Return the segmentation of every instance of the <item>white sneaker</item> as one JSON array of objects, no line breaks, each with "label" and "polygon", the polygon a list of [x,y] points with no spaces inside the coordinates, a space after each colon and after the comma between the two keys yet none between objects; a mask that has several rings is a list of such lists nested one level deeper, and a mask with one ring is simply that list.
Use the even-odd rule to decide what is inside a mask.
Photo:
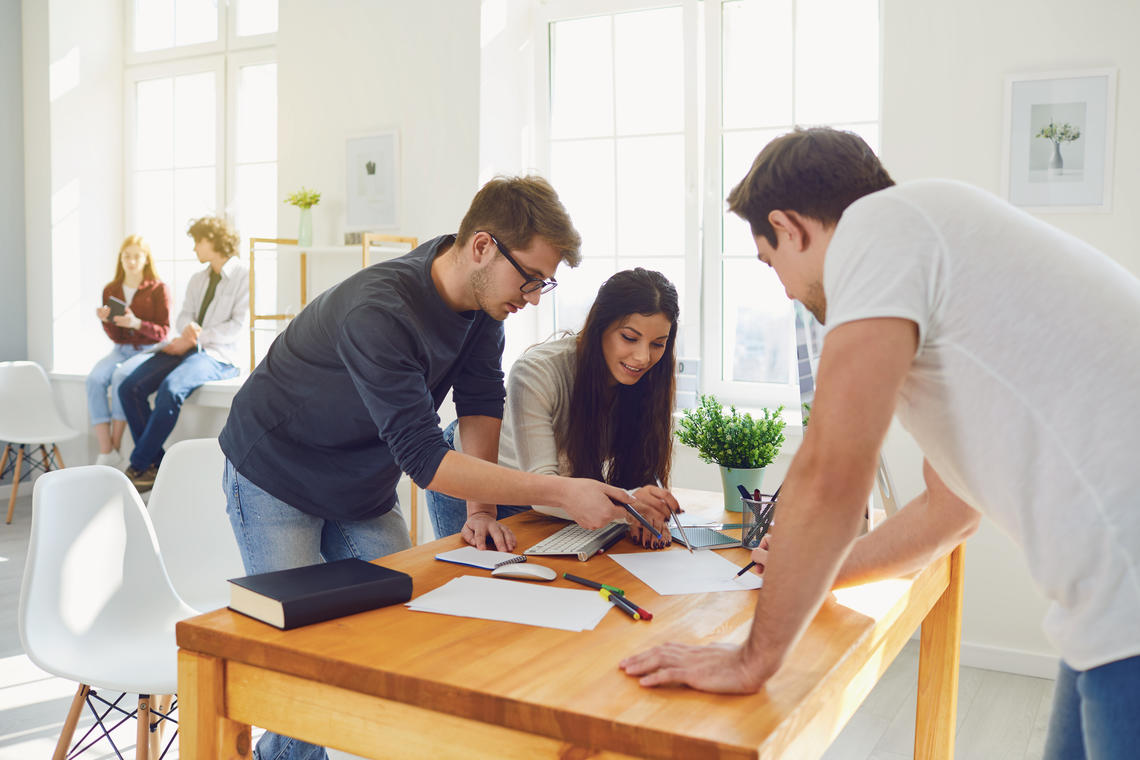
[{"label": "white sneaker", "polygon": [[112,450],[111,452],[105,453],[100,453],[93,464],[116,467],[122,463],[122,455],[117,450]]}]

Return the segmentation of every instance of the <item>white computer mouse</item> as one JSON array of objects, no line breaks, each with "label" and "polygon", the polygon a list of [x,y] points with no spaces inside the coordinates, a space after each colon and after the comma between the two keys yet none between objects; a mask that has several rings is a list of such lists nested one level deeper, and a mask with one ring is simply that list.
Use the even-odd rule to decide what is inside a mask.
[{"label": "white computer mouse", "polygon": [[492,572],[493,577],[538,581],[553,581],[557,576],[556,571],[543,565],[528,563],[513,563],[495,568]]}]

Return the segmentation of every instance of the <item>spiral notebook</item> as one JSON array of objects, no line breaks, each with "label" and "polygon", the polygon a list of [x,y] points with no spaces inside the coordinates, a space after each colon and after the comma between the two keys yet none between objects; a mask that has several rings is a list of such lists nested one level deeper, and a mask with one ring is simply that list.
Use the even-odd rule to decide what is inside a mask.
[{"label": "spiral notebook", "polygon": [[464,547],[435,555],[434,559],[491,570],[504,565],[528,561],[526,556],[490,550],[479,550],[472,546],[464,546]]}]

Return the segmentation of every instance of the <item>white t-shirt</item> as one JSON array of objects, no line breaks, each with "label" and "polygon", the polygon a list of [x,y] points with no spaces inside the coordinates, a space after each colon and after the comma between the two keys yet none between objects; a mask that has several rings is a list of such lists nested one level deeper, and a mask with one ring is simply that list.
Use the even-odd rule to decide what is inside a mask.
[{"label": "white t-shirt", "polygon": [[899,399],[897,414],[948,488],[1006,530],[1025,551],[1034,580],[1052,602],[1044,627],[1070,666],[1083,670],[1140,653],[1140,290],[1140,280],[1094,248],[977,189],[957,182],[932,180],[904,184],[860,199],[844,212],[826,254],[824,272],[828,329],[862,318],[901,317],[918,323],[919,347]]}]

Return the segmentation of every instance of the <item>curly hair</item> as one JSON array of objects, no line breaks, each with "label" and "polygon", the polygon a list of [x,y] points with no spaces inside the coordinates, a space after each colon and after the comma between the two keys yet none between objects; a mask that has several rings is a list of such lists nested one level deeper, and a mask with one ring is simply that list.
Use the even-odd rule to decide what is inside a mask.
[{"label": "curly hair", "polygon": [[238,247],[239,237],[224,218],[216,217],[202,217],[191,222],[187,231],[188,236],[192,237],[196,244],[203,239],[208,240],[212,245],[215,251],[227,258],[239,255]]}]

